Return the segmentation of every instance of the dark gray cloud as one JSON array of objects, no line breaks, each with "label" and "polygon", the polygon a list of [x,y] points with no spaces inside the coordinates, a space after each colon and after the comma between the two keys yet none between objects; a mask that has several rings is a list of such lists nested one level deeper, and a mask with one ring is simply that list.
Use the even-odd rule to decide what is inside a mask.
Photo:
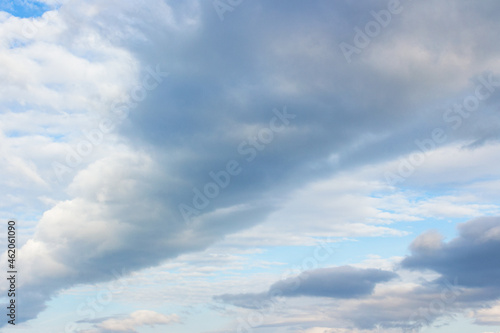
[{"label": "dark gray cloud", "polygon": [[376,298],[366,303],[362,302],[350,311],[342,314],[347,318],[353,321],[359,328],[369,329],[381,324],[384,328],[399,327],[410,329],[415,329],[430,325],[442,318],[452,318],[461,313],[472,310],[479,310],[488,313],[488,309],[494,306],[496,301],[500,298],[500,290],[498,282],[500,275],[500,262],[498,256],[500,249],[500,217],[481,217],[458,225],[459,236],[447,242],[436,231],[429,231],[417,237],[410,246],[411,254],[402,260],[401,267],[405,269],[423,271],[433,271],[441,275],[432,281],[420,280],[420,285],[410,290],[402,290]]},{"label": "dark gray cloud", "polygon": [[[133,146],[151,148],[164,163],[175,163],[173,173],[183,181],[171,201],[183,202],[190,199],[192,187],[202,185],[209,181],[208,172],[222,167],[224,161],[241,158],[236,149],[239,143],[269,123],[272,108],[287,105],[289,111],[297,116],[287,132],[276,135],[275,139],[211,205],[207,211],[242,201],[248,202],[289,186],[292,178],[294,187],[335,171],[366,163],[384,160],[415,149],[414,140],[428,138],[433,128],[449,126],[442,120],[443,110],[452,102],[458,102],[470,93],[463,85],[457,94],[452,84],[443,78],[458,75],[457,68],[439,68],[430,63],[419,63],[398,53],[398,47],[386,54],[401,62],[401,66],[392,67],[383,62],[385,54],[379,50],[408,42],[431,57],[447,52],[437,46],[443,39],[454,40],[467,37],[459,30],[446,30],[436,36],[435,31],[447,23],[432,17],[426,25],[411,21],[405,25],[397,18],[360,56],[360,61],[348,66],[338,47],[339,42],[354,37],[353,27],[371,19],[370,10],[387,6],[385,1],[374,1],[364,6],[348,2],[317,1],[292,4],[279,1],[275,3],[257,2],[242,4],[221,23],[209,2],[200,3],[200,29],[191,28],[181,34],[170,31],[152,34],[136,53],[143,63],[162,63],[170,74],[168,82],[158,88],[130,117],[132,123],[121,130]],[[476,140],[484,136],[477,124],[497,124],[474,116],[458,130],[448,132],[449,142],[459,139]],[[404,14],[411,18],[426,10],[425,6],[405,4]],[[461,15],[460,7],[440,5],[439,9]],[[339,154],[339,164],[333,167],[326,161],[332,154]],[[467,77],[465,82],[491,69],[485,67]],[[489,40],[474,39],[474,43],[491,44]],[[486,19],[484,29],[496,23]],[[188,157],[177,159],[180,151]],[[310,168],[313,163],[316,167],[313,173]]]},{"label": "dark gray cloud", "polygon": [[297,297],[301,296],[314,297],[322,297],[343,299],[364,297],[370,295],[378,283],[390,281],[398,276],[396,273],[377,269],[364,269],[347,266],[324,268],[306,271],[296,276],[279,281],[273,284],[267,292],[255,294],[227,294],[213,297],[217,300],[232,304],[237,306],[249,308],[258,308],[266,305],[268,301],[275,297]]},{"label": "dark gray cloud", "polygon": [[[287,298],[287,306],[297,311],[298,305],[292,301],[294,297],[303,296],[326,299],[334,298],[335,302],[323,303],[318,311],[322,313],[327,308],[332,318],[349,321],[358,329],[402,329],[408,332],[415,332],[426,326],[445,325],[458,316],[472,311],[477,314],[476,324],[487,325],[497,322],[493,319],[499,308],[494,306],[500,297],[498,281],[499,268],[498,259],[500,236],[500,219],[496,217],[482,217],[458,225],[459,236],[447,242],[436,231],[429,231],[417,237],[410,245],[411,254],[402,260],[398,273],[375,269],[362,269],[345,266],[313,270],[275,283],[266,292],[250,294],[227,294],[214,297],[215,300],[258,311],[264,311],[275,304],[272,297],[279,296]],[[433,271],[441,275],[437,278],[430,280],[422,277],[409,284],[406,278],[407,270],[422,271]],[[325,326],[323,322],[304,323],[305,327]],[[391,281],[377,292],[373,293],[376,284]],[[304,310],[315,314],[313,305]]]},{"label": "dark gray cloud", "polygon": [[94,327],[92,329],[80,331],[82,333],[137,333],[136,328],[144,326],[154,327],[158,325],[167,325],[179,322],[179,319],[177,315],[166,315],[156,312],[148,310],[138,310],[126,316],[125,315],[102,318],[98,318],[94,320],[85,322],[94,323]]},{"label": "dark gray cloud", "polygon": [[403,268],[414,270],[432,270],[442,275],[442,279],[452,280],[457,279],[460,286],[475,288],[492,288],[497,290],[492,296],[500,295],[498,284],[500,277],[500,259],[498,255],[500,251],[500,217],[483,217],[458,225],[459,236],[447,242],[443,242],[432,233],[427,233],[418,237],[411,245],[411,254],[404,259],[401,264]]},{"label": "dark gray cloud", "polygon": [[303,272],[299,276],[280,281],[271,286],[270,291],[277,290],[282,292],[283,296],[289,297],[300,296],[325,297],[338,298],[348,298],[361,297],[372,293],[377,283],[386,282],[397,277],[397,273],[376,269],[364,269],[347,266],[324,268],[311,271]]}]

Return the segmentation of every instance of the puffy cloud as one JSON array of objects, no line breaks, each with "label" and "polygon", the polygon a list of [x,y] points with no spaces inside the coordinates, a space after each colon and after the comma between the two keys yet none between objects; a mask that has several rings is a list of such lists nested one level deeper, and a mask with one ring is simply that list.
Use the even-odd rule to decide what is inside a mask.
[{"label": "puffy cloud", "polygon": [[459,225],[460,236],[446,243],[441,241],[438,234],[428,233],[418,237],[411,245],[412,254],[402,261],[402,267],[414,270],[432,270],[440,274],[442,279],[452,280],[457,279],[459,284],[466,287],[481,288],[493,288],[491,297],[497,297],[500,293],[497,282],[500,277],[500,260],[497,255],[500,250],[500,217],[481,217]]},{"label": "puffy cloud", "polygon": [[[160,167],[146,155],[129,152],[121,152],[97,162],[76,177],[70,189],[76,198],[60,202],[42,216],[34,236],[23,247],[22,265],[25,269],[26,278],[21,283],[26,293],[20,298],[38,296],[30,301],[24,312],[25,317],[34,316],[43,307],[43,303],[62,288],[66,288],[78,283],[98,282],[113,278],[112,271],[128,271],[158,264],[164,260],[184,253],[203,249],[217,240],[228,230],[238,230],[253,222],[253,218],[259,214],[255,212],[255,207],[238,207],[187,223],[176,218],[177,208],[174,202],[169,201],[169,192],[175,191],[175,180],[165,179],[163,172],[166,166]],[[240,223],[232,225],[236,218]],[[151,193],[161,193],[158,197]]]},{"label": "puffy cloud", "polygon": [[[348,298],[361,297],[372,293],[377,283],[386,282],[398,276],[392,272],[374,269],[361,269],[348,266],[340,266],[342,267],[324,268],[301,273],[299,276],[287,279],[277,282],[270,287],[270,290],[280,290],[285,297],[298,296],[328,297],[337,298]],[[300,281],[298,287],[296,287],[297,279]]]}]

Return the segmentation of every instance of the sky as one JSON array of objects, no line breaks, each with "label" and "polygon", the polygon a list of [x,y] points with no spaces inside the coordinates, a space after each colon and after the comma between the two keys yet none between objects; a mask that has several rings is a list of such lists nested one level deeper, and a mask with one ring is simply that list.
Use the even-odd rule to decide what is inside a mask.
[{"label": "sky", "polygon": [[184,0],[117,1],[117,0],[0,1],[0,221],[0,261],[7,277],[8,220],[16,221],[16,325],[7,322],[9,280],[0,283],[0,302],[2,310],[1,333],[231,333],[414,333],[500,333],[500,134],[500,3],[494,0],[364,1],[342,0]]}]

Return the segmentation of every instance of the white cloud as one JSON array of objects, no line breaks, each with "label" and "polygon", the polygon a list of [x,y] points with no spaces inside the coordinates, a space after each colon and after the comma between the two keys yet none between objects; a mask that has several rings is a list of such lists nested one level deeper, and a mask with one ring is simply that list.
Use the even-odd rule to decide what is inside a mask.
[{"label": "white cloud", "polygon": [[475,319],[475,323],[479,324],[480,325],[500,325],[500,305],[497,304],[489,308],[485,307],[484,309],[479,309],[470,314]]},{"label": "white cloud", "polygon": [[118,318],[108,319],[97,325],[98,328],[114,332],[136,332],[135,328],[145,326],[149,326],[153,327],[159,325],[166,325],[180,321],[177,315],[164,315],[153,311],[145,310],[140,310],[130,314],[130,315],[124,318]]}]

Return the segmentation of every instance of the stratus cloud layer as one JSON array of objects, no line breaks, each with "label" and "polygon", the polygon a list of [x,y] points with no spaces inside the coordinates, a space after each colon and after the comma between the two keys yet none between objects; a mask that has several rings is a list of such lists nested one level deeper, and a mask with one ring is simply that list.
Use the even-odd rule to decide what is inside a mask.
[{"label": "stratus cloud layer", "polygon": [[[356,65],[347,66],[337,44],[353,36],[352,26],[369,17],[370,8],[327,1],[301,2],[248,2],[222,24],[209,1],[151,1],[146,8],[141,1],[109,1],[65,2],[54,19],[29,38],[21,34],[24,21],[2,14],[1,29],[8,32],[2,41],[1,57],[10,65],[0,72],[3,105],[10,110],[5,119],[12,120],[12,127],[2,127],[6,147],[19,155],[5,171],[8,176],[23,173],[35,186],[29,197],[42,214],[34,235],[23,248],[27,279],[23,281],[27,306],[22,320],[34,318],[61,288],[110,279],[112,269],[140,269],[187,252],[203,249],[229,234],[255,226],[278,207],[290,191],[335,172],[389,160],[417,149],[414,139],[427,139],[436,127],[444,127],[449,144],[474,143],[470,150],[487,141],[495,141],[500,125],[497,118],[498,96],[497,91],[455,131],[443,119],[443,109],[473,92],[481,75],[489,74],[498,81],[498,20],[490,14],[500,7],[491,0],[471,9],[465,0],[452,5],[434,2],[438,17],[426,15],[430,3],[405,4],[405,20],[394,20],[392,32],[382,36],[360,55]],[[112,103],[130,95],[130,90],[141,83],[141,69],[159,64],[170,73],[169,79],[139,104],[94,153],[75,169],[75,177],[58,184],[51,163],[65,159],[68,147],[74,147],[81,138],[74,133],[95,127],[94,120],[113,115]],[[221,170],[233,159],[241,163],[242,173],[192,221],[184,221],[178,210],[178,204],[193,202],[193,188],[201,188],[211,180],[208,172]],[[284,106],[297,117],[267,145],[260,149],[251,163],[238,150],[239,145],[257,135],[274,116],[272,110]],[[37,118],[33,126],[21,133],[14,131],[25,118]],[[376,324],[377,318],[354,319],[360,326]],[[67,118],[53,117],[47,122],[39,120],[47,115],[66,113]],[[19,152],[37,150],[33,161]],[[24,184],[7,183],[8,188],[18,192]],[[40,204],[42,196],[55,196]],[[469,33],[468,26],[475,26],[474,34]]]}]

